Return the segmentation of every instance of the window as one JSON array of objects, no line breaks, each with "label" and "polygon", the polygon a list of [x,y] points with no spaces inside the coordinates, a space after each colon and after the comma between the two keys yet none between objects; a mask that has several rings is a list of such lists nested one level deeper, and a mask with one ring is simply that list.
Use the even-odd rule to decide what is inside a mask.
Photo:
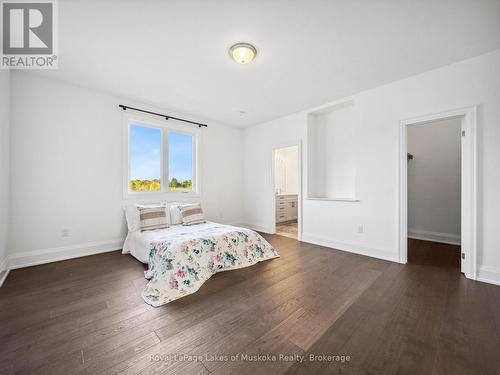
[{"label": "window", "polygon": [[130,125],[130,174],[129,189],[132,191],[161,191],[161,130],[137,125]]},{"label": "window", "polygon": [[151,121],[146,122],[128,120],[127,125],[128,129],[127,146],[127,158],[128,163],[126,174],[126,196],[140,194],[163,193],[197,193],[196,174],[196,154],[197,136],[195,132],[190,133],[168,124],[168,126]]},{"label": "window", "polygon": [[193,170],[193,136],[191,135],[169,132],[168,139],[169,143],[168,148],[169,191],[183,190],[192,190]]}]

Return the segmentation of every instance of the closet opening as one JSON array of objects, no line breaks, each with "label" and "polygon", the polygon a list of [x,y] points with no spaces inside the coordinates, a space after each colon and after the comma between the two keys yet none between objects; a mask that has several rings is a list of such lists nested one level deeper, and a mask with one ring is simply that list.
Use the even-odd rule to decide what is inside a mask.
[{"label": "closet opening", "polygon": [[450,268],[451,272],[459,272],[461,260],[461,118],[450,118],[407,127],[407,153],[408,217],[408,263],[415,264],[443,265]]},{"label": "closet opening", "polygon": [[477,176],[476,155],[477,151],[476,128],[476,106],[459,109],[401,121],[400,126],[400,257],[400,263],[420,264],[422,262],[434,262],[438,265],[445,265],[463,273],[468,278],[477,279]]}]

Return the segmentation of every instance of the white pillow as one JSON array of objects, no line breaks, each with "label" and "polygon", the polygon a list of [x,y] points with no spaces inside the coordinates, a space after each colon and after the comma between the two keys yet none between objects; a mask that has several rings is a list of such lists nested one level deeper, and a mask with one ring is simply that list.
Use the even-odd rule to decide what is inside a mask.
[{"label": "white pillow", "polygon": [[165,207],[166,211],[166,216],[167,224],[171,223],[170,219],[170,215],[168,209],[165,205],[165,203],[158,203],[134,204],[125,206],[124,209],[127,223],[128,231],[130,232],[137,231],[141,229],[140,216],[138,208],[154,208],[160,206]]},{"label": "white pillow", "polygon": [[190,203],[174,202],[170,202],[172,203],[167,203],[167,209],[169,210],[170,214],[170,224],[173,225],[177,225],[182,224],[182,217],[180,209],[180,207],[190,205]]}]

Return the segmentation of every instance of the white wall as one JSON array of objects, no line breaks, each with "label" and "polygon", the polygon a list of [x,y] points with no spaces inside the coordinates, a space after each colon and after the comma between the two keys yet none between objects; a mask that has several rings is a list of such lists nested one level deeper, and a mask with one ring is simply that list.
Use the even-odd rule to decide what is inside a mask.
[{"label": "white wall", "polygon": [[[122,207],[126,203],[123,199],[122,174],[123,111],[117,107],[119,103],[142,107],[147,106],[75,86],[47,79],[28,72],[17,72],[12,75],[11,202],[13,209],[11,213],[11,236],[10,240],[11,260],[14,265],[40,261],[38,250],[53,252],[52,259],[70,254],[79,255],[85,252],[118,248],[126,233],[126,229]],[[208,218],[222,222],[240,222],[242,207],[241,199],[242,133],[240,129],[209,123],[209,127],[202,130],[201,151],[202,168],[201,173],[202,204]],[[70,237],[61,237],[62,228],[70,229]],[[171,111],[155,108],[150,108],[175,115],[184,116]],[[165,199],[177,200],[176,196]]]},{"label": "white wall", "polygon": [[408,161],[408,229],[410,237],[460,244],[461,220],[461,119],[456,119],[437,121],[423,125],[409,127],[407,131],[407,150],[415,157]]},{"label": "white wall", "polygon": [[[303,240],[323,244],[393,260],[398,260],[398,248],[399,120],[406,119],[478,104],[478,252],[479,276],[483,279],[500,280],[500,232],[497,227],[500,220],[500,108],[500,49],[493,52],[357,94],[353,98],[353,115],[358,119],[357,130],[356,181],[358,202],[342,202],[307,200],[307,167],[303,170]],[[274,144],[301,139],[305,149],[306,145],[308,110],[245,129],[244,138],[244,195],[246,220],[249,225],[271,231],[274,211],[272,204],[272,185],[270,179],[271,160],[268,156]],[[302,165],[307,166],[307,152],[304,148]],[[364,234],[357,233],[358,224],[364,225]]]},{"label": "white wall", "polygon": [[4,273],[7,266],[8,235],[9,201],[9,176],[10,172],[9,163],[10,115],[10,71],[4,70],[0,70],[0,286],[3,279]]},{"label": "white wall", "polygon": [[309,166],[311,167],[308,175],[309,197],[335,198],[342,199],[355,199],[356,191],[356,120],[352,113],[353,107],[349,103],[328,109],[318,114],[311,115],[308,119],[308,145],[310,160]]},{"label": "white wall", "polygon": [[298,146],[293,146],[291,147],[281,148],[276,150],[275,159],[275,190],[280,193],[297,194],[298,190]]}]

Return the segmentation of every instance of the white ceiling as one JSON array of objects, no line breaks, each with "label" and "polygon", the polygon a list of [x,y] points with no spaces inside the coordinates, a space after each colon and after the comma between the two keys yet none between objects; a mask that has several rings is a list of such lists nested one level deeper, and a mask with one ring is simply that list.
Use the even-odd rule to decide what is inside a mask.
[{"label": "white ceiling", "polygon": [[[237,1],[136,1],[59,0],[59,70],[40,73],[56,78],[231,125],[242,126],[259,123],[347,96],[363,90],[500,48],[500,0],[418,0],[272,1]],[[228,58],[228,47],[237,42],[250,42],[258,48],[257,58],[250,65],[238,65]]]}]

